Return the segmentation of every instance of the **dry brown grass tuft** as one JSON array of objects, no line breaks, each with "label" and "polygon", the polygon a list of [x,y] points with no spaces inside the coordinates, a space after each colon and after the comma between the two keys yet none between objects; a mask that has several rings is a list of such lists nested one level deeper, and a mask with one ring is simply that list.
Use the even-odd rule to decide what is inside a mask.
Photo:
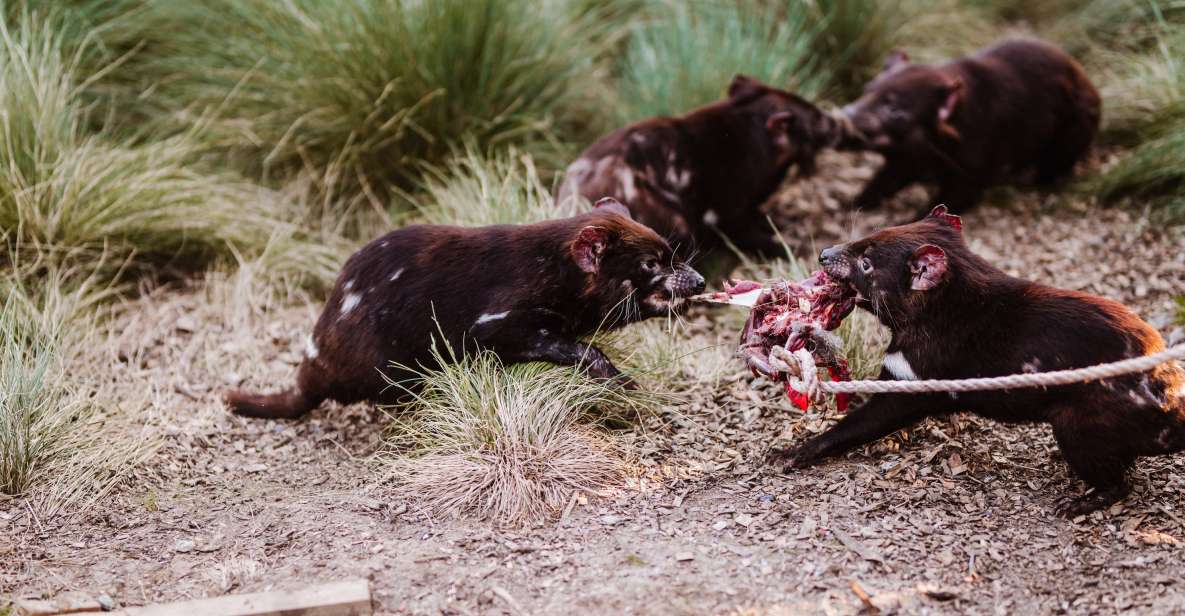
[{"label": "dry brown grass tuft", "polygon": [[29,272],[9,272],[0,283],[5,295],[0,311],[0,492],[22,496],[39,519],[86,509],[138,468],[157,444],[145,435],[142,428],[119,411],[119,404],[111,390],[110,380],[89,368],[100,360],[103,331],[88,318],[96,305],[114,291],[96,284],[96,276],[52,270],[42,270],[40,284],[35,288],[23,284]]},{"label": "dry brown grass tuft", "polygon": [[411,402],[390,412],[393,421],[389,449],[376,457],[384,479],[433,515],[468,514],[506,524],[521,524],[537,521],[558,513],[576,494],[597,492],[621,480],[625,465],[606,440],[598,436],[590,427],[614,414],[638,412],[645,404],[644,398],[612,385],[592,380],[577,369],[540,364],[503,365],[492,352],[457,359],[450,349],[437,349],[438,358],[451,357],[439,370],[421,371],[416,388],[409,388]]}]

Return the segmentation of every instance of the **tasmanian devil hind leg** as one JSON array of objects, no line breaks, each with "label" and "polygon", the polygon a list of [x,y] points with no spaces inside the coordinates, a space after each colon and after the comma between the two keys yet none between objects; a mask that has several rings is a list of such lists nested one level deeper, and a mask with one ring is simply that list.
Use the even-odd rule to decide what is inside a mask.
[{"label": "tasmanian devil hind leg", "polygon": [[1080,415],[1076,417],[1071,413],[1064,412],[1052,418],[1055,439],[1068,465],[1092,490],[1081,496],[1063,498],[1056,504],[1055,513],[1062,517],[1071,518],[1105,508],[1124,498],[1132,490],[1126,474],[1134,460],[1134,456],[1125,450],[1126,445],[1116,440],[1113,433],[1096,424],[1083,422]]},{"label": "tasmanian devil hind leg", "polygon": [[770,462],[784,464],[786,469],[809,467],[826,458],[842,454],[854,448],[877,440],[898,430],[912,426],[928,416],[936,415],[950,411],[944,407],[951,401],[943,394],[904,395],[900,394],[878,394],[870,398],[865,404],[849,413],[834,426],[822,434],[798,446],[771,451]]}]

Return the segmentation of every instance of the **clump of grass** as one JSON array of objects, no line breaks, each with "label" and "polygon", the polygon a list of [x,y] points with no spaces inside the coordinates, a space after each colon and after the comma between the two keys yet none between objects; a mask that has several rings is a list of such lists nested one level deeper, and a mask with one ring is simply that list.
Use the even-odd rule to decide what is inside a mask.
[{"label": "clump of grass", "polygon": [[652,8],[652,19],[638,26],[620,63],[620,119],[632,122],[647,117],[677,114],[719,99],[735,73],[745,73],[771,84],[812,98],[829,79],[826,64],[815,60],[813,44],[819,35],[817,21],[812,19],[807,3],[788,3],[783,6],[749,0],[725,3],[662,3]]},{"label": "clump of grass", "polygon": [[142,144],[87,129],[91,113],[84,96],[89,80],[82,68],[86,45],[72,51],[54,21],[26,14],[15,27],[0,22],[0,224],[9,253],[36,253],[52,260],[68,255],[85,261],[101,255],[120,268],[108,274],[162,267],[185,269],[202,267],[214,259],[228,257],[235,251],[251,251],[270,242],[289,242],[290,258],[315,270],[328,258],[324,244],[300,241],[301,232],[272,209],[278,201],[232,174],[200,171],[196,131]]},{"label": "clump of grass", "polygon": [[0,282],[0,407],[0,493],[23,496],[42,515],[51,516],[68,509],[83,508],[98,499],[148,455],[155,445],[106,413],[89,388],[71,375],[75,366],[92,361],[83,357],[93,345],[94,328],[86,317],[95,306],[115,292],[96,277],[58,270],[43,271],[36,289],[22,282],[29,276],[9,271]]},{"label": "clump of grass", "polygon": [[470,146],[444,165],[428,168],[416,194],[407,196],[424,222],[470,226],[531,223],[571,215],[588,205],[575,198],[557,205],[550,191],[540,179],[533,157],[514,148],[500,151],[484,156]]},{"label": "clump of grass", "polygon": [[827,92],[842,98],[854,98],[860,94],[864,85],[878,73],[884,59],[893,46],[895,33],[901,25],[899,0],[822,0],[811,4],[815,9],[811,16],[820,32],[814,42],[814,52],[825,60],[831,74]]},{"label": "clump of grass", "polygon": [[944,62],[973,51],[998,40],[1001,35],[1000,29],[987,14],[960,0],[899,0],[896,6],[898,13],[899,25],[893,35],[893,47],[906,51],[913,61],[931,63]]},{"label": "clump of grass", "polygon": [[393,411],[392,449],[378,457],[387,479],[434,515],[468,514],[512,525],[536,521],[559,512],[576,494],[600,491],[621,479],[625,466],[606,441],[591,429],[606,413],[637,409],[638,400],[622,389],[589,378],[576,369],[535,363],[504,366],[494,353],[484,352],[456,359],[451,349],[433,349],[442,368],[420,371],[415,387],[409,387],[410,403]]},{"label": "clump of grass", "polygon": [[1131,144],[1131,150],[1124,154],[1118,163],[1096,178],[1087,181],[1085,186],[1098,194],[1104,202],[1116,202],[1126,199],[1135,199],[1151,204],[1170,220],[1185,220],[1185,63],[1181,59],[1185,50],[1185,27],[1162,22],[1162,33],[1157,45],[1147,52],[1132,52],[1114,64],[1112,75],[1122,74],[1104,88],[1105,99],[1110,103],[1108,127],[1110,140]]},{"label": "clump of grass", "polygon": [[593,15],[567,10],[562,3],[537,3],[526,0],[294,0],[287,2],[246,2],[215,0],[206,2],[162,2],[156,4],[155,19],[177,26],[148,69],[162,78],[155,95],[170,110],[214,109],[218,120],[213,146],[241,156],[240,161],[266,178],[283,178],[303,169],[319,177],[332,175],[341,194],[365,194],[381,202],[390,182],[406,187],[425,163],[439,163],[466,139],[485,147],[527,143],[539,153],[561,148],[555,136],[599,132],[598,77],[602,24]]}]

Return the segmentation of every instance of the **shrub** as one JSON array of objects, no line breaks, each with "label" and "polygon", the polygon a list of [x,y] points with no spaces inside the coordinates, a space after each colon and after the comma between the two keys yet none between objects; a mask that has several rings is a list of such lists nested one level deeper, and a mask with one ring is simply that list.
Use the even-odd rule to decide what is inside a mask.
[{"label": "shrub", "polygon": [[808,97],[816,95],[828,79],[827,65],[814,59],[813,45],[819,34],[816,20],[812,20],[807,3],[793,2],[781,6],[748,0],[724,3],[657,3],[652,9],[653,18],[638,25],[620,65],[620,121],[635,121],[647,117],[677,114],[719,99],[735,73],[745,73],[776,86],[790,89]]},{"label": "shrub", "polygon": [[147,70],[161,78],[157,96],[170,110],[212,110],[218,119],[212,145],[239,155],[241,163],[266,177],[287,177],[301,169],[329,179],[327,188],[347,195],[367,193],[382,201],[390,182],[406,187],[425,163],[441,163],[464,138],[482,145],[529,144],[541,153],[559,148],[555,135],[579,134],[598,124],[599,21],[594,14],[566,10],[562,3],[537,4],[528,0],[293,0],[289,2],[240,2],[236,0],[213,0],[205,2],[156,2],[154,19],[175,26]]}]

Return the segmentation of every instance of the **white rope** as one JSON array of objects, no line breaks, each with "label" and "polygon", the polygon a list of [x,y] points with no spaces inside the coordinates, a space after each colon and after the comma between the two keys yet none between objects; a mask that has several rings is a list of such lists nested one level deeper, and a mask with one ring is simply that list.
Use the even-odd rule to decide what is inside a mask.
[{"label": "white rope", "polygon": [[[787,364],[787,372],[794,387],[815,401],[821,394],[850,393],[900,393],[965,392],[1053,386],[1080,383],[1147,371],[1161,364],[1185,359],[1185,344],[1179,344],[1162,352],[1083,368],[1045,372],[1016,374],[1007,376],[943,380],[873,380],[851,381],[819,381],[814,360],[810,353],[798,352],[791,355],[783,349],[778,358]],[[789,363],[786,358],[797,360],[797,366]],[[799,375],[814,375],[813,379],[808,376],[803,378]],[[771,351],[771,357],[778,348]]]}]

